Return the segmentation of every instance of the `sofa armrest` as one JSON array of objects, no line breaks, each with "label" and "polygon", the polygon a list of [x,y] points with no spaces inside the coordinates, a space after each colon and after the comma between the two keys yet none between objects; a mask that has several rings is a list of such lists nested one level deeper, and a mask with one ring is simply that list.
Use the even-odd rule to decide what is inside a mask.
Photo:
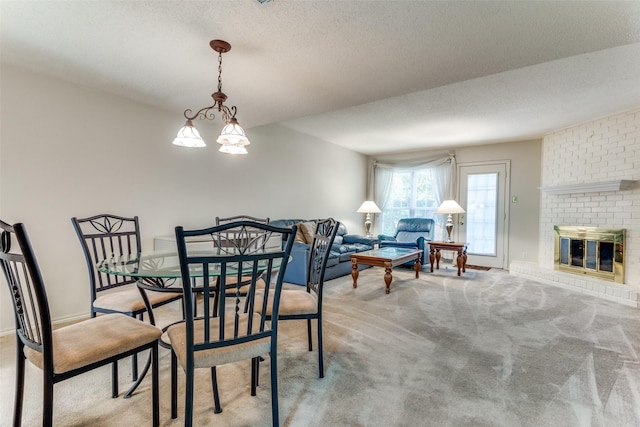
[{"label": "sofa armrest", "polygon": [[343,242],[346,244],[356,244],[356,243],[373,246],[375,242],[375,239],[371,237],[372,238],[360,235],[352,234],[351,234],[347,234],[343,236]]},{"label": "sofa armrest", "polygon": [[391,241],[395,242],[396,240],[397,239],[393,236],[389,235],[379,234],[378,236],[378,240],[379,242],[386,241]]}]

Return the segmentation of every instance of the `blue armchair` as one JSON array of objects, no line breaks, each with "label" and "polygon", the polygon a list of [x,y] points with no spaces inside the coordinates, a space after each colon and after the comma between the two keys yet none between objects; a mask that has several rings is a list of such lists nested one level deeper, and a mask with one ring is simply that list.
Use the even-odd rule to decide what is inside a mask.
[{"label": "blue armchair", "polygon": [[435,233],[435,223],[433,219],[427,218],[401,218],[398,222],[395,234],[394,236],[379,234],[378,239],[380,248],[387,247],[413,248],[423,250],[421,261],[423,268],[428,258],[427,250],[425,248],[425,242],[433,241]]}]

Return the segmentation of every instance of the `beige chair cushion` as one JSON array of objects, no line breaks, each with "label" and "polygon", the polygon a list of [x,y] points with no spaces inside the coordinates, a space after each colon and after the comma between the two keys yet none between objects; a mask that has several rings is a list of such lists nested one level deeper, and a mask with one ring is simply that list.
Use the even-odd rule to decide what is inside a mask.
[{"label": "beige chair cushion", "polygon": [[[161,329],[120,313],[103,315],[61,328],[53,331],[53,343],[54,373],[61,374],[103,360],[115,355],[123,353],[156,340],[161,336]],[[43,368],[43,358],[41,353],[25,346],[24,354],[36,367]]]},{"label": "beige chair cushion", "polygon": [[304,222],[299,224],[299,229],[302,229],[302,232],[304,236],[305,242],[305,243],[310,244],[313,242],[314,234],[315,234],[316,226],[317,226],[315,222]]},{"label": "beige chair cushion", "polygon": [[[271,338],[264,338],[254,341],[212,349],[196,351],[194,355],[194,368],[206,368],[248,359],[264,355],[271,351]],[[181,366],[185,369],[186,365],[186,330],[184,321],[168,327],[167,333],[172,347]],[[204,337],[205,324],[203,319],[194,321],[194,343],[199,343],[198,337]],[[219,337],[218,318],[211,318],[210,323],[210,337]],[[225,327],[225,336],[233,337],[233,320],[228,318]],[[247,331],[248,314],[240,314],[240,331]],[[259,330],[260,318],[259,314],[254,314],[252,328],[255,333]],[[268,324],[264,328],[268,331]]]},{"label": "beige chair cushion", "polygon": [[[279,309],[279,315],[281,316],[303,314],[313,314],[317,313],[317,298],[315,294],[304,291],[292,290],[282,290],[281,295]],[[255,298],[255,305],[257,312],[261,309],[265,291],[257,290]],[[273,303],[274,291],[269,291],[269,300],[267,304],[267,315],[271,316],[271,312]]]},{"label": "beige chair cushion", "polygon": [[[93,304],[95,308],[110,310],[126,313],[139,311],[145,309],[144,303],[136,284],[131,284],[113,291],[107,291],[99,293]],[[152,307],[175,298],[180,294],[182,289],[179,287],[176,293],[170,292],[165,292],[145,291]]]}]

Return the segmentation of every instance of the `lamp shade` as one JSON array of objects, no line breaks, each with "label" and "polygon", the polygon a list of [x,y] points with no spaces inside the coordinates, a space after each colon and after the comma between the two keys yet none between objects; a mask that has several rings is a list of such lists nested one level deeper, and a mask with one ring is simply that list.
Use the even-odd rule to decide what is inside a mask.
[{"label": "lamp shade", "polygon": [[246,149],[243,145],[224,144],[220,147],[219,151],[224,153],[231,154],[246,154],[248,153]]},{"label": "lamp shade", "polygon": [[374,201],[365,201],[356,212],[359,213],[381,213],[381,211]]},{"label": "lamp shade", "polygon": [[175,145],[187,147],[205,147],[206,145],[196,128],[193,125],[192,120],[187,120],[185,124],[178,132],[176,137],[173,141],[174,146]]},{"label": "lamp shade", "polygon": [[217,140],[218,143],[225,145],[242,146],[251,144],[247,138],[243,129],[235,118],[231,118],[227,124],[224,127],[220,135]]},{"label": "lamp shade", "polygon": [[452,214],[465,213],[465,211],[456,201],[451,199],[452,200],[447,200],[443,201],[436,211],[435,214]]}]

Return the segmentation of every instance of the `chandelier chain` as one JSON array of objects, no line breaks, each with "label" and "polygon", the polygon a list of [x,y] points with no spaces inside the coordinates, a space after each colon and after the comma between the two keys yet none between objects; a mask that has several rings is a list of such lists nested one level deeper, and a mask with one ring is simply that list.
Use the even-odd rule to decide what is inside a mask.
[{"label": "chandelier chain", "polygon": [[219,52],[218,61],[219,62],[218,69],[218,92],[222,92],[222,83],[221,79],[222,67],[222,52]]}]

